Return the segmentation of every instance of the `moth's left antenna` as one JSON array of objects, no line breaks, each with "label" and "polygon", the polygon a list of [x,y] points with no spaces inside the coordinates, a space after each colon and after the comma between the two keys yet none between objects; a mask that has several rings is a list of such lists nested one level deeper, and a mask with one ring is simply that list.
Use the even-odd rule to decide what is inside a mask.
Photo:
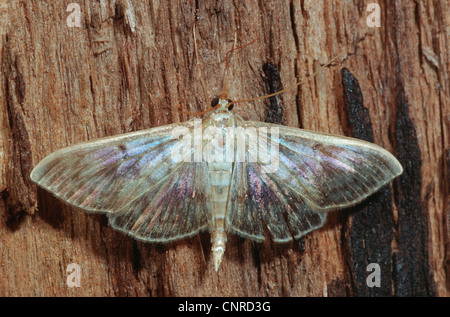
[{"label": "moth's left antenna", "polygon": [[226,78],[229,62],[229,55],[233,52],[240,49],[244,48],[254,43],[257,39],[256,37],[255,39],[248,43],[238,47],[236,47],[227,52],[225,59],[225,67],[223,79],[223,87],[222,92],[219,97],[221,99],[227,99],[226,86]]}]

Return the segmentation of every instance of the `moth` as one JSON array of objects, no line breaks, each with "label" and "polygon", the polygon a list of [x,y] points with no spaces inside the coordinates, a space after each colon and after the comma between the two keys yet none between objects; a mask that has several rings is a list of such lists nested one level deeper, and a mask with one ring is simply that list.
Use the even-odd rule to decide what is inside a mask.
[{"label": "moth", "polygon": [[[375,144],[347,137],[320,133],[274,124],[245,120],[231,112],[232,102],[222,95],[213,102],[214,109],[203,120],[193,119],[188,121],[100,139],[63,148],[44,158],[31,172],[31,180],[66,203],[89,213],[106,213],[112,227],[145,242],[167,242],[188,237],[208,229],[211,235],[212,255],[215,271],[219,268],[225,249],[228,232],[259,242],[265,240],[265,231],[269,232],[274,242],[286,242],[299,238],[323,225],[328,212],[357,204],[402,173],[402,166],[392,154]],[[184,131],[183,139],[173,131]],[[207,159],[206,151],[216,159]],[[262,156],[260,146],[266,144]]]}]

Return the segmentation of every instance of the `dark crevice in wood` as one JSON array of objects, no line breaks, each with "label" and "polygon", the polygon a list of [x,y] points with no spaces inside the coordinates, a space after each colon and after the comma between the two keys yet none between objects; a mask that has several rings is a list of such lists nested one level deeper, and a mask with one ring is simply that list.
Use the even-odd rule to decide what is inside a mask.
[{"label": "dark crevice in wood", "polygon": [[395,125],[395,137],[397,149],[397,157],[404,169],[403,173],[395,183],[397,188],[398,195],[397,199],[398,203],[398,251],[394,268],[395,284],[395,296],[433,296],[436,292],[429,264],[428,237],[429,217],[427,207],[421,200],[422,176],[421,178],[422,158],[414,126],[409,116],[409,106],[401,90],[397,98],[397,117]]},{"label": "dark crevice in wood", "polygon": [[253,263],[255,267],[257,270],[257,274],[258,288],[261,288],[262,284],[261,267],[261,252],[262,244],[260,243],[253,242],[252,245],[251,252],[252,250],[252,255]]},{"label": "dark crevice in wood", "polygon": [[[289,8],[291,26],[294,39],[296,45],[295,45],[297,53],[294,58],[294,66],[295,78],[298,79],[299,77],[297,65],[298,63],[298,57],[300,53],[299,47],[300,43],[299,37],[296,26],[296,18],[294,13],[295,11],[294,4],[295,3],[291,2]],[[296,89],[296,93],[295,98],[296,105],[295,109],[298,120],[299,128],[303,128],[302,118],[301,117],[300,99],[299,95],[300,87],[299,85]],[[304,12],[303,3],[302,1],[301,4],[301,11]]]},{"label": "dark crevice in wood", "polygon": [[18,55],[13,55],[9,48],[8,39],[7,39],[3,53],[2,59],[4,62],[3,67],[4,71],[6,111],[8,119],[11,138],[11,154],[8,163],[6,175],[8,186],[5,200],[7,223],[9,223],[11,228],[15,227],[25,218],[20,215],[23,213],[34,214],[35,198],[32,188],[34,187],[29,177],[32,170],[32,159],[30,150],[31,145],[24,118],[23,107],[26,91],[26,85],[22,73],[19,69]]},{"label": "dark crevice in wood", "polygon": [[291,2],[289,6],[290,14],[290,19],[291,27],[293,31],[293,35],[295,43],[295,47],[298,48],[299,46],[299,37],[296,31],[296,21],[295,23],[296,18],[294,13],[295,11],[293,2]]},{"label": "dark crevice in wood", "polygon": [[[44,190],[39,187],[37,191],[38,203],[38,211],[37,215],[44,221],[53,228],[59,230],[65,229],[67,231],[70,229],[64,228],[64,223],[72,220],[72,214],[66,210],[68,209],[64,207],[63,202],[58,199],[52,195],[50,195]],[[69,228],[73,231],[72,232],[68,232],[69,236],[74,237],[73,228]]]},{"label": "dark crevice in wood", "polygon": [[132,250],[132,261],[133,271],[135,274],[136,281],[137,280],[139,280],[139,278],[138,274],[142,267],[141,258],[141,254],[138,247],[138,242],[135,240],[133,240],[132,245],[133,245]]},{"label": "dark crevice in wood", "polygon": [[344,297],[351,296],[351,290],[349,286],[348,281],[346,281],[340,278],[335,278],[327,285],[328,291],[328,296],[333,297]]},{"label": "dark crevice in wood", "polygon": [[447,148],[444,153],[445,157],[444,161],[445,167],[444,166],[445,176],[446,176],[444,182],[445,182],[444,207],[444,216],[443,214],[444,222],[444,237],[446,237],[445,242],[445,258],[444,263],[446,274],[446,285],[447,289],[450,289],[450,148]]},{"label": "dark crevice in wood", "polygon": [[[393,239],[393,231],[392,196],[389,186],[385,186],[375,194],[356,206],[348,209],[344,213],[351,217],[343,227],[345,240],[344,245],[348,254],[347,263],[352,281],[352,292],[358,296],[390,296],[392,292],[391,270],[392,264],[392,256],[391,243]],[[348,127],[353,137],[370,142],[374,142],[373,130],[369,112],[364,106],[362,93],[358,81],[345,67],[342,72],[343,98]],[[381,282],[380,287],[369,287],[366,280],[368,275],[367,266],[371,263],[377,263],[380,267],[380,273]]]},{"label": "dark crevice in wood", "polygon": [[[282,90],[282,86],[280,77],[276,66],[270,62],[266,62],[263,66],[263,71],[265,76],[263,76],[263,80],[266,85],[266,91],[268,95],[275,93]],[[265,122],[277,124],[282,124],[283,118],[283,110],[281,105],[280,96],[278,95],[269,98],[269,106],[267,109],[266,115]]]},{"label": "dark crevice in wood", "polygon": [[126,10],[130,10],[127,3],[119,0],[119,1],[115,3],[114,14],[112,18],[114,25],[114,29],[117,29],[118,31],[126,36],[131,36],[133,33],[132,27],[127,24]]},{"label": "dark crevice in wood", "polygon": [[364,105],[363,96],[358,82],[348,69],[343,68],[342,71],[343,98],[347,121],[347,125],[353,137],[370,142],[374,142],[373,127],[370,118],[369,110]]},{"label": "dark crevice in wood", "polygon": [[22,222],[25,218],[26,213],[22,210],[17,211],[17,210],[12,209],[15,207],[11,205],[11,199],[9,198],[9,194],[7,190],[5,190],[0,193],[0,198],[2,202],[2,207],[4,207],[5,213],[3,216],[5,225],[7,229],[11,231],[15,231],[19,229]]}]

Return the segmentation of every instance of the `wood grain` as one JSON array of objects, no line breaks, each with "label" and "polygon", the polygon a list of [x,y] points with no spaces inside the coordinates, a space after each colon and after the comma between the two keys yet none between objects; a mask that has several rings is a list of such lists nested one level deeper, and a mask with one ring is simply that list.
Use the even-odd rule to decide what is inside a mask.
[{"label": "wood grain", "polygon": [[[448,168],[449,128],[449,3],[445,1],[419,1],[381,2],[381,28],[371,28],[366,24],[368,2],[248,1],[147,1],[128,0],[80,2],[82,27],[68,27],[66,7],[73,1],[50,1],[0,0],[0,282],[0,296],[373,296],[386,295],[409,296],[449,296]],[[232,101],[270,93],[269,76],[264,66],[269,63],[276,68],[282,88],[304,79],[338,54],[344,54],[342,59],[299,87],[278,97],[279,103],[267,100],[238,105],[232,110],[248,120],[279,120],[286,125],[351,136],[359,129],[373,135],[373,140],[396,155],[405,168],[405,174],[361,206],[331,214],[325,227],[292,244],[278,245],[268,240],[261,244],[230,236],[221,270],[215,274],[211,261],[209,235],[204,234],[172,244],[144,244],[109,228],[105,217],[88,215],[68,207],[30,182],[29,173],[42,158],[59,148],[82,141],[187,120],[187,116],[178,111],[180,104],[185,112],[208,110],[211,99],[220,93],[225,79]],[[379,261],[382,268],[382,288],[370,290],[364,282],[366,264]],[[69,288],[66,284],[69,263],[78,263],[81,268],[81,288]],[[227,75],[224,79],[225,54],[236,44],[241,46],[255,39],[255,43],[233,54]],[[352,110],[358,109],[371,126],[358,126],[358,122],[351,123]],[[357,80],[354,86],[343,84],[344,76]],[[358,95],[363,101],[347,108]],[[341,71],[344,67],[350,72],[346,75]]]}]

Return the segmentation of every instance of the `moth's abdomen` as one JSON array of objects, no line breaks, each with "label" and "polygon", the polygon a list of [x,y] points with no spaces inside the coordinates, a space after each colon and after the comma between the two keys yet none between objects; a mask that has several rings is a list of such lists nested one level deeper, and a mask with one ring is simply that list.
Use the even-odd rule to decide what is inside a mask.
[{"label": "moth's abdomen", "polygon": [[223,220],[225,219],[230,185],[232,168],[232,164],[228,163],[224,166],[226,164],[221,163],[219,164],[210,164],[209,170],[210,174],[211,189],[212,197],[211,197],[213,205],[213,213],[212,218],[214,221],[212,229],[217,229],[224,230],[224,224]]},{"label": "moth's abdomen", "polygon": [[213,259],[216,271],[217,271],[222,259],[225,248],[226,241],[227,241],[225,229],[225,222],[227,206],[229,195],[230,185],[232,170],[232,163],[209,163],[209,170],[212,196],[211,197],[213,207],[212,214],[209,218],[211,221],[210,225],[212,249],[213,253]]},{"label": "moth's abdomen", "polygon": [[220,265],[225,249],[227,239],[226,234],[226,214],[228,205],[230,188],[234,159],[236,154],[235,147],[235,117],[225,109],[211,114],[212,115],[203,121],[203,160],[207,163],[209,178],[211,189],[211,204],[212,210],[208,211],[208,225],[211,236],[213,262],[214,262],[216,272]]}]

